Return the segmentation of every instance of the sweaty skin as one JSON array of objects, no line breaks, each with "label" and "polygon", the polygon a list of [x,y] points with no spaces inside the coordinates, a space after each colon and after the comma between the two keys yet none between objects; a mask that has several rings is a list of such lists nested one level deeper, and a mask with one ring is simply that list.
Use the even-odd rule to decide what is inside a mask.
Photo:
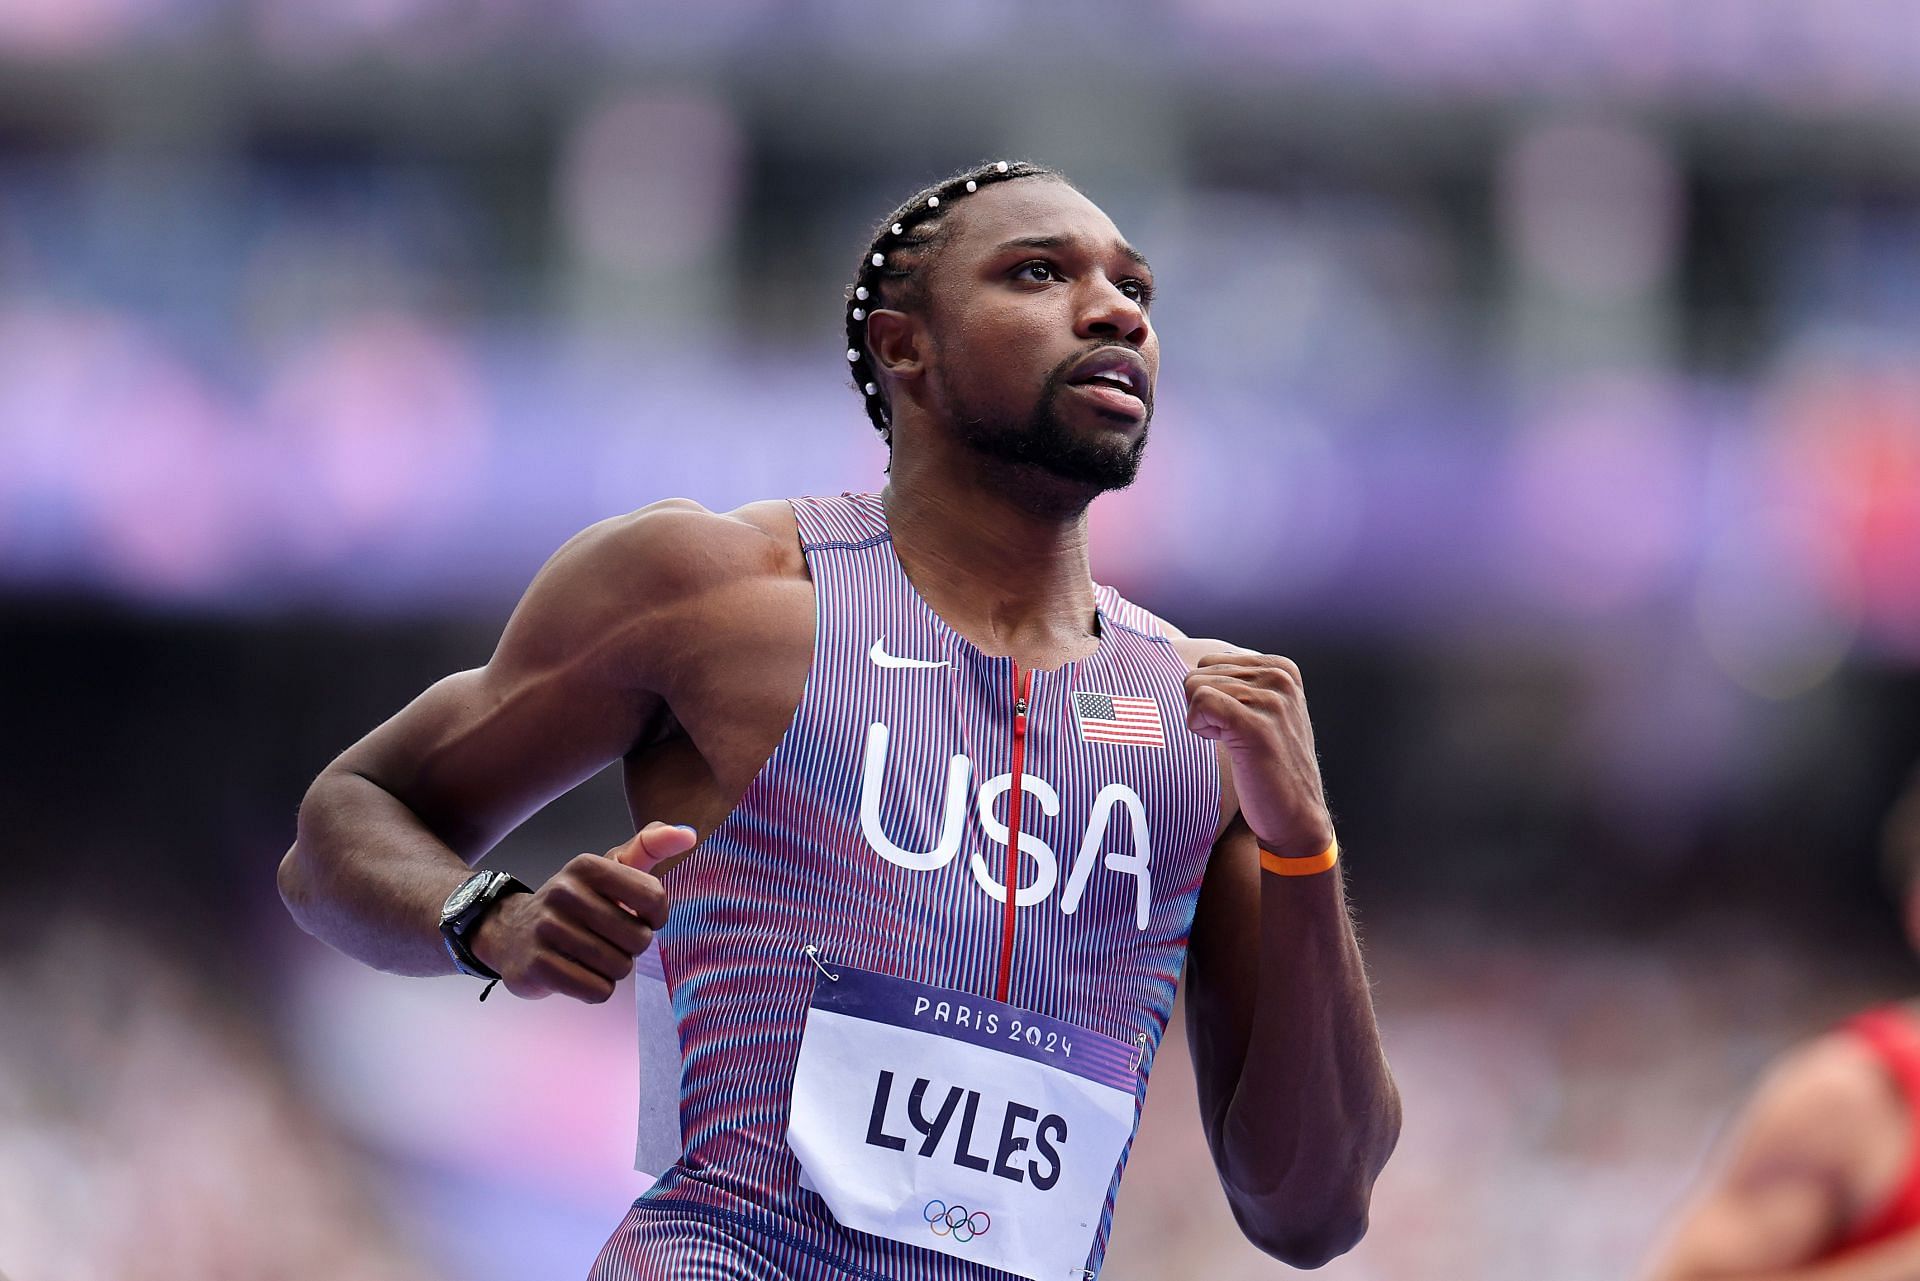
[{"label": "sweaty skin", "polygon": [[[668,897],[657,875],[698,837],[712,832],[739,801],[793,719],[812,658],[814,597],[790,508],[777,500],[718,515],[676,498],[591,527],[564,546],[533,581],[485,668],[449,675],[334,761],[309,789],[280,877],[283,896],[304,928],[370,965],[409,975],[452,973],[437,931],[438,908],[476,859],[531,813],[617,758],[623,762],[630,811],[643,828],[611,858],[581,854],[533,894],[506,898],[474,934],[473,949],[517,996],[605,1000],[666,916]],[[893,464],[885,498],[896,552],[916,589],[952,628],[986,653],[1050,671],[1098,647],[1084,508],[1105,484],[1057,474],[966,439],[1029,420],[1042,396],[1078,452],[1136,453],[1149,418],[1054,377],[1080,355],[1121,347],[1157,373],[1159,347],[1137,283],[1151,278],[1102,211],[1064,183],[1025,179],[983,189],[953,210],[925,313],[875,309],[868,341],[892,410]],[[1289,879],[1259,872],[1256,840],[1280,856],[1317,854],[1331,837],[1298,669],[1288,660],[1209,640],[1175,639],[1188,666],[1189,727],[1217,743],[1223,788],[1221,823],[1196,915],[1187,973],[1190,1040],[1209,1145],[1234,1214],[1255,1245],[1297,1266],[1314,1266],[1352,1247],[1365,1230],[1371,1187],[1398,1138],[1400,1106],[1380,1045],[1339,871]]]}]

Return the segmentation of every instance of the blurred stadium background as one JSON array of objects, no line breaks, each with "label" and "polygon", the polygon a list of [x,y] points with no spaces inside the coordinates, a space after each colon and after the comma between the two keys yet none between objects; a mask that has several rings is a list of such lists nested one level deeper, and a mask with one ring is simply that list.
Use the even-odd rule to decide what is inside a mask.
[{"label": "blurred stadium background", "polygon": [[[302,788],[332,755],[440,674],[483,661],[515,596],[548,553],[579,526],[670,494],[722,508],[758,497],[879,487],[884,454],[845,383],[839,300],[871,222],[920,182],[979,158],[1029,157],[1065,168],[1156,261],[1166,370],[1142,483],[1095,506],[1095,573],[1184,625],[1303,661],[1408,1125],[1363,1246],[1324,1272],[1337,1281],[1598,1281],[1627,1275],[1765,1059],[1865,1002],[1912,991],[1915,971],[1877,874],[1879,824],[1920,749],[1920,28],[1908,0],[1202,0],[882,5],[866,0],[717,0],[613,6],[574,0],[0,0],[0,1272],[16,1281],[579,1278],[641,1182],[630,1170],[635,1071],[630,1009],[475,1001],[469,981],[409,982],[358,969],[297,932],[272,888]],[[1237,1238],[1203,1156],[1184,1054],[1167,1055],[1122,1197],[1113,1281],[1281,1274]],[[630,834],[616,780],[604,775],[532,822],[493,857],[526,876]]]}]

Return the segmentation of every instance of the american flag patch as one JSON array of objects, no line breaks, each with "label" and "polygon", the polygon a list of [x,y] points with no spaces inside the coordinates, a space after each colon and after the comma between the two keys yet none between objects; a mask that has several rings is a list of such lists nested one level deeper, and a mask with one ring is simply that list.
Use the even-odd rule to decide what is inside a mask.
[{"label": "american flag patch", "polygon": [[1160,748],[1166,746],[1157,702],[1150,698],[1075,691],[1072,696],[1082,741],[1129,744]]}]

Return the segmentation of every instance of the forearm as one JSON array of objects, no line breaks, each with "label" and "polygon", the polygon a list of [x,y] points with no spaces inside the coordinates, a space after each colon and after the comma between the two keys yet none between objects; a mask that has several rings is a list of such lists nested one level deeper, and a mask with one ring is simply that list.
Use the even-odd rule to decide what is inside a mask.
[{"label": "forearm", "polygon": [[369,779],[349,771],[330,768],[311,787],[300,808],[296,841],[281,863],[278,885],[291,914],[305,930],[358,960],[382,970],[405,975],[437,975],[455,972],[437,929],[440,905],[471,871],[463,859],[428,830],[408,807]]},{"label": "forearm", "polygon": [[1379,1042],[1370,993],[1337,867],[1330,872],[1298,878],[1261,874],[1257,960],[1245,1051],[1226,1090],[1215,1143],[1216,1162],[1236,1215],[1256,1241],[1302,1242],[1293,1252],[1329,1257],[1350,1248],[1364,1231],[1371,1187],[1398,1139],[1400,1102]]}]

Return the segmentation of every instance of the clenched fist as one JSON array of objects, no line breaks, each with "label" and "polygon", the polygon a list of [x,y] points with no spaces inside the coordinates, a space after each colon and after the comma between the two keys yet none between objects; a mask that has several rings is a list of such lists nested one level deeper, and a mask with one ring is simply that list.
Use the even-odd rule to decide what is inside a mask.
[{"label": "clenched fist", "polygon": [[1332,821],[1326,805],[1299,668],[1286,657],[1244,651],[1203,655],[1185,678],[1189,730],[1226,746],[1241,813],[1263,848],[1280,857],[1305,857],[1320,854],[1333,840]]},{"label": "clenched fist", "polygon": [[484,917],[469,943],[476,957],[500,974],[506,989],[517,997],[536,999],[557,993],[595,1004],[607,1000],[668,918],[669,904],[663,885],[651,872],[661,862],[692,849],[698,837],[691,828],[654,822],[605,855],[579,854],[531,894],[516,894],[503,899]]}]

